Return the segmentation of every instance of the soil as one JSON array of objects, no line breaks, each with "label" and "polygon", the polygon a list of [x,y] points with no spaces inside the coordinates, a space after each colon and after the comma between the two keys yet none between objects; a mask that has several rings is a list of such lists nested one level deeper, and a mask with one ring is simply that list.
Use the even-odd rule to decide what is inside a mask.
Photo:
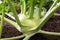
[{"label": "soil", "polygon": [[60,14],[60,10],[58,10],[57,13]]},{"label": "soil", "polygon": [[60,40],[60,36],[58,36],[46,35],[38,33],[37,34],[33,36],[28,40]]},{"label": "soil", "polygon": [[42,26],[42,30],[48,31],[51,32],[60,32],[60,16],[53,16],[44,26],[43,28]]},{"label": "soil", "polygon": [[22,33],[16,29],[16,28],[11,25],[7,24],[9,23],[4,22],[2,33],[2,36],[0,37],[5,38],[15,37],[21,35],[22,35]]},{"label": "soil", "polygon": [[21,8],[19,6],[16,10],[18,14],[21,12]]},{"label": "soil", "polygon": [[16,21],[7,15],[5,13],[5,17],[15,22],[16,22]]}]

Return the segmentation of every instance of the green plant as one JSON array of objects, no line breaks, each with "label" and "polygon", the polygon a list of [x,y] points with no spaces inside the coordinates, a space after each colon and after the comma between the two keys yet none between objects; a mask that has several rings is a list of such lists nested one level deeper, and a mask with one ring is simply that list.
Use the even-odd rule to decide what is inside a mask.
[{"label": "green plant", "polygon": [[0,20],[1,20],[0,25],[0,39],[1,37],[2,32],[2,28],[4,21],[4,14],[5,4],[5,0],[2,4],[2,16]]},{"label": "green plant", "polygon": [[[43,26],[54,14],[58,9],[59,11],[60,6],[60,2],[56,2],[60,0],[55,0],[54,2],[48,11],[46,12],[43,8],[45,1],[46,0],[39,0],[39,6],[38,4],[37,8],[35,4],[38,3],[36,1],[38,0],[20,0],[21,10],[21,14],[20,12],[19,18],[17,13],[15,7],[11,1],[12,0],[7,0],[8,4],[10,8],[13,13],[14,19],[15,17],[16,22],[14,22],[10,20],[6,18],[4,18],[4,13],[3,15],[2,13],[3,16],[2,16],[7,23],[8,21],[11,25],[16,26],[22,27],[21,28],[22,33],[26,36],[25,37],[23,40],[27,40],[32,36],[38,32]],[[43,16],[41,15],[44,14]],[[13,22],[13,24],[11,23]],[[29,4],[31,5],[28,5]],[[35,7],[36,7],[36,8],[35,9]],[[27,10],[27,8],[28,8],[28,9]],[[36,12],[36,10],[37,10],[37,11]],[[43,10],[43,11],[42,12],[42,10]],[[2,18],[2,20],[3,20],[3,19]],[[15,24],[17,25],[14,25]],[[1,29],[2,29],[2,28],[1,27]]]}]

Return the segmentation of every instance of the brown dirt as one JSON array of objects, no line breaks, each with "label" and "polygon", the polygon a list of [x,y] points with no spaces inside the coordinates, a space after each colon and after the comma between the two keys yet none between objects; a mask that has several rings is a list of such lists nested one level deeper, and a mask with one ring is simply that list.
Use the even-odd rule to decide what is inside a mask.
[{"label": "brown dirt", "polygon": [[53,16],[44,26],[43,28],[42,26],[42,30],[53,32],[60,32],[60,15],[59,17],[57,16]]},{"label": "brown dirt", "polygon": [[21,8],[19,6],[16,10],[18,14],[21,12]]},{"label": "brown dirt", "polygon": [[60,14],[60,10],[59,10],[56,12]]},{"label": "brown dirt", "polygon": [[9,24],[5,22],[3,26],[2,35],[2,36],[0,37],[5,38],[15,37],[21,35],[23,34],[16,29],[16,28],[11,25],[9,25]]},{"label": "brown dirt", "polygon": [[16,22],[16,21],[7,15],[5,13],[5,17],[11,20]]},{"label": "brown dirt", "polygon": [[28,40],[60,40],[60,36],[58,36],[46,35],[38,33],[37,34],[33,36]]}]

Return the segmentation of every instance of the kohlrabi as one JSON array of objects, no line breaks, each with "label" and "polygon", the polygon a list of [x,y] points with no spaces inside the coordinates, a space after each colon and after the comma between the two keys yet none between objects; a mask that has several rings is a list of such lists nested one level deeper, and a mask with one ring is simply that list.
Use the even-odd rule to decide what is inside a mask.
[{"label": "kohlrabi", "polygon": [[[14,5],[12,4],[11,0],[7,0],[8,4],[12,12],[13,12],[13,15],[15,19],[17,24],[21,27],[21,30],[23,32],[23,34],[25,34],[26,37],[23,40],[28,40],[31,36],[38,32],[43,26],[48,21],[60,7],[60,2],[57,2],[58,0],[55,0],[56,2],[53,3],[49,10],[47,11],[43,7],[45,5],[44,3],[45,3],[46,0],[39,0],[39,5],[37,6],[34,4],[37,3],[36,1],[38,0],[20,0],[20,6],[21,6],[21,13],[19,14],[19,17],[17,13]],[[11,24],[13,25],[12,23]],[[37,7],[35,8],[35,7]],[[29,4],[29,5],[28,5]],[[44,9],[44,10],[43,10]],[[45,10],[45,11],[44,10]],[[6,19],[5,20],[6,20]]]}]

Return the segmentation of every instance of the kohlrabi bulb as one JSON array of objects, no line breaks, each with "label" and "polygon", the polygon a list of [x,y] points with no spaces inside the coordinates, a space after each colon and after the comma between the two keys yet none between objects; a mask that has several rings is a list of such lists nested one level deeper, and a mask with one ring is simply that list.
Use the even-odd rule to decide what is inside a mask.
[{"label": "kohlrabi bulb", "polygon": [[[27,18],[27,16],[23,14],[19,14],[19,18],[22,25],[30,28],[29,30],[33,30],[36,29],[40,22],[40,20],[37,13],[35,15],[34,13],[33,19],[31,19]],[[37,16],[37,17],[36,18],[36,16]]]}]

